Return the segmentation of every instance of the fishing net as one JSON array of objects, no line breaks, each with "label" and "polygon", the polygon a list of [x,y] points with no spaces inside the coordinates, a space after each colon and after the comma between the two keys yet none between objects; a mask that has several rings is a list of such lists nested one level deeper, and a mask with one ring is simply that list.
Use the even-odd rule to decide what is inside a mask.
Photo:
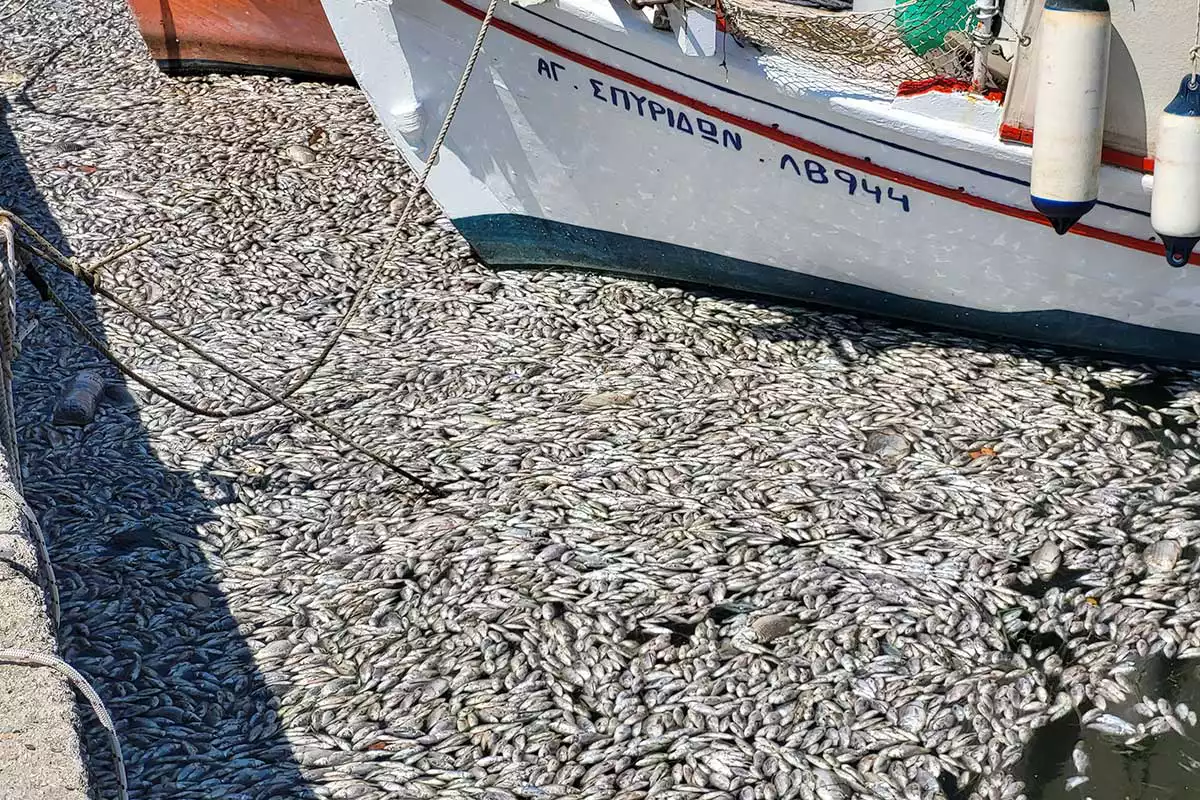
[{"label": "fishing net", "polygon": [[886,9],[865,12],[843,11],[802,5],[786,0],[721,0],[721,7],[732,32],[740,38],[801,65],[813,66],[835,75],[841,80],[894,89],[900,82],[941,77],[965,79],[971,76],[973,49],[967,32],[972,23],[971,0],[911,0]]}]

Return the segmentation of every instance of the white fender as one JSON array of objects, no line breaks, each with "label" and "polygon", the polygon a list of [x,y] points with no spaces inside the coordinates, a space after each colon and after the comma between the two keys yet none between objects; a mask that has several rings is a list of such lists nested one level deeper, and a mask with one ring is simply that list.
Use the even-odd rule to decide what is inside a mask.
[{"label": "white fender", "polygon": [[1098,195],[1109,60],[1111,25],[1108,0],[1047,0],[1042,18],[1039,46],[1040,54],[1033,137],[1031,200],[1035,208],[1048,218],[1060,236],[1094,206]]},{"label": "white fender", "polygon": [[1151,225],[1164,242],[1168,264],[1177,267],[1184,266],[1189,260],[1193,249],[1200,240],[1200,82],[1189,75],[1182,80],[1178,93],[1166,107],[1160,118],[1156,143],[1153,189],[1151,200]]}]

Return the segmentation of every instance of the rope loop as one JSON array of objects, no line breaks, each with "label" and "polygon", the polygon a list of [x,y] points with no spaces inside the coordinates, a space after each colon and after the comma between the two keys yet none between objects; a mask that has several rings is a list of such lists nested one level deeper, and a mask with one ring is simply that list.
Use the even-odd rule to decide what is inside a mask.
[{"label": "rope loop", "polygon": [[1196,89],[1200,82],[1198,82],[1198,73],[1200,73],[1200,0],[1197,0],[1196,17],[1196,26],[1194,39],[1194,43],[1189,52],[1191,64],[1191,79],[1189,82],[1189,88]]}]

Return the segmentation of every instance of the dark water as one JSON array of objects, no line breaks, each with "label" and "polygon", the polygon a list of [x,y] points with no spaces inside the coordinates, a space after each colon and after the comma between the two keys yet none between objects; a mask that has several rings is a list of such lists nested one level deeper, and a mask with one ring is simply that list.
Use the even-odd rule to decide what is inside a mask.
[{"label": "dark water", "polygon": [[[1129,748],[1119,738],[1105,735],[1080,725],[1080,716],[1088,710],[1087,706],[1039,730],[1029,744],[1018,772],[1025,782],[1028,800],[1166,800],[1170,798],[1200,798],[1200,742],[1185,723],[1186,737],[1174,731],[1148,738]],[[1136,674],[1137,688],[1123,703],[1110,705],[1107,711],[1135,725],[1144,719],[1132,709],[1143,695],[1155,700],[1162,697],[1173,706],[1184,702],[1192,711],[1200,711],[1200,661],[1177,661],[1156,655],[1140,664]],[[1107,408],[1143,417],[1150,424],[1149,412],[1167,410],[1177,396],[1170,373],[1163,373],[1144,383],[1116,388],[1093,384]],[[1143,429],[1130,428],[1147,440],[1156,440],[1166,452],[1191,446],[1190,429],[1166,414]],[[1082,741],[1090,762],[1087,782],[1068,792],[1065,782],[1077,774],[1071,755],[1078,741]],[[1020,590],[1031,596],[1039,596],[1052,586],[1066,589],[1075,582],[1078,575],[1062,569],[1050,582],[1037,582]],[[1033,648],[1060,644],[1062,640],[1029,642]]]},{"label": "dark water", "polygon": [[[1192,730],[1185,723],[1186,737],[1171,730],[1160,736],[1147,738],[1134,747],[1124,747],[1119,740],[1082,727],[1077,716],[1072,714],[1042,728],[1031,741],[1019,770],[1026,784],[1028,800],[1081,800],[1088,797],[1098,800],[1158,800],[1200,798],[1200,741],[1190,735]],[[1181,662],[1155,657],[1142,664],[1138,673],[1138,690],[1123,704],[1109,706],[1108,711],[1134,724],[1143,719],[1131,709],[1143,695],[1165,699],[1174,706],[1181,701],[1194,711],[1200,708],[1200,661]],[[1071,756],[1076,744],[1081,738],[1090,760],[1089,781],[1071,791],[1066,790],[1066,781],[1076,774]]]}]

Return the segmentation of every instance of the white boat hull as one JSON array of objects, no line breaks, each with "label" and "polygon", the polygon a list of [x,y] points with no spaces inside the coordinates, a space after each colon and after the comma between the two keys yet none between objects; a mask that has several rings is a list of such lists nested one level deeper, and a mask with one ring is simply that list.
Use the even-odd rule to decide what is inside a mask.
[{"label": "white boat hull", "polygon": [[[1100,204],[1068,236],[1057,236],[1029,205],[1029,148],[998,141],[1000,107],[987,99],[937,92],[896,101],[848,87],[840,91],[815,77],[789,93],[767,79],[759,55],[728,40],[715,58],[684,56],[671,33],[654,30],[622,1],[562,0],[526,9],[502,3],[428,188],[480,257],[492,265],[557,265],[601,269],[721,286],[969,330],[1154,358],[1191,360],[1200,350],[1200,270],[1167,268],[1149,222],[1149,199],[1139,173],[1107,167],[1101,173]],[[441,122],[478,28],[482,9],[463,0],[405,0],[401,3],[324,0],[328,16],[352,68],[393,140],[412,165],[419,165]]]}]

